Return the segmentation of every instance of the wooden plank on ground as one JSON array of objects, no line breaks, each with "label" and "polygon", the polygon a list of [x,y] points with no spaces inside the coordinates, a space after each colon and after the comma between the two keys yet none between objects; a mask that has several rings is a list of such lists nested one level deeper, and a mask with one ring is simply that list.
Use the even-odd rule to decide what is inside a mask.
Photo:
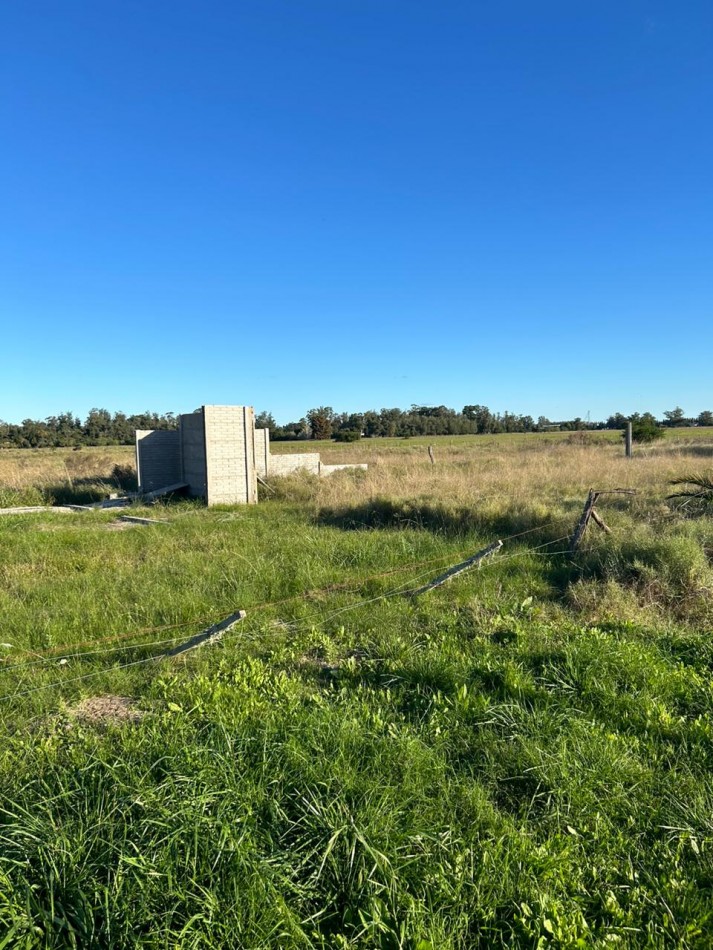
[{"label": "wooden plank on ground", "polygon": [[408,593],[414,597],[429,591],[443,584],[452,578],[478,564],[484,559],[496,553],[503,545],[502,540],[497,540],[465,561],[454,566],[444,573],[419,589]]},{"label": "wooden plank on ground", "polygon": [[189,487],[188,483],[182,482],[184,483],[176,483],[157,489],[141,494],[139,497],[145,500],[151,500]]}]

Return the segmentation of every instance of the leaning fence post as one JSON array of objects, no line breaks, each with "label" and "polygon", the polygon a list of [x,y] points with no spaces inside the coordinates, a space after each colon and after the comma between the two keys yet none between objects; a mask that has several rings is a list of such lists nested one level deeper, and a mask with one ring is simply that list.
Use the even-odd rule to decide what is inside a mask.
[{"label": "leaning fence post", "polygon": [[570,542],[569,551],[570,557],[575,553],[581,541],[592,513],[598,495],[599,494],[590,488],[584,507],[582,514],[573,534]]}]

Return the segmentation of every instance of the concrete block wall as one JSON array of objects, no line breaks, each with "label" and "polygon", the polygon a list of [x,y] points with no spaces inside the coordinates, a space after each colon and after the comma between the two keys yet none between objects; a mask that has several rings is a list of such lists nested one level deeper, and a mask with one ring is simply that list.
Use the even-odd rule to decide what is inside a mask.
[{"label": "concrete block wall", "polygon": [[321,462],[320,469],[320,476],[326,476],[338,471],[349,469],[355,469],[368,470],[368,464],[364,463],[337,464],[329,465],[322,463]]},{"label": "concrete block wall", "polygon": [[182,482],[181,449],[179,430],[136,430],[135,438],[137,474],[140,491],[147,492]]},{"label": "concrete block wall", "polygon": [[269,455],[269,461],[268,474],[271,476],[282,476],[290,474],[298,470],[303,469],[311,473],[319,475],[320,471],[320,455],[317,453],[289,453],[291,454]]},{"label": "concrete block wall", "polygon": [[254,437],[255,443],[255,461],[257,474],[264,479],[268,477],[270,458],[270,452],[269,429],[264,428],[262,429],[255,429]]},{"label": "concrete block wall", "polygon": [[257,477],[284,476],[302,469],[317,475],[327,475],[346,468],[367,468],[366,464],[348,465],[323,465],[319,453],[295,453],[275,455],[270,454],[269,429],[255,429],[253,407],[205,405],[197,412],[179,416],[179,430],[139,430],[136,434],[137,466],[140,490],[150,491],[180,482],[187,482],[191,496],[205,498],[208,505],[223,504],[252,504],[258,501]]},{"label": "concrete block wall", "polygon": [[257,484],[255,458],[254,413],[252,407],[207,405],[202,408],[205,433],[205,452],[207,476],[206,498],[209,506],[217,504],[257,504]]},{"label": "concrete block wall", "polygon": [[182,481],[188,483],[189,487],[188,492],[192,497],[205,498],[207,491],[207,472],[205,448],[205,437],[203,413],[201,411],[190,414],[183,414],[179,416],[179,428],[181,439]]}]

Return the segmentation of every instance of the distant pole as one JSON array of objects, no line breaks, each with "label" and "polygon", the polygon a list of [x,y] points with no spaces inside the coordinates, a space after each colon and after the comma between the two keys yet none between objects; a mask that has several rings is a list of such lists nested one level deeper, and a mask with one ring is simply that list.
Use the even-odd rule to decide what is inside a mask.
[{"label": "distant pole", "polygon": [[435,459],[432,446],[430,444],[428,447],[428,452],[431,463],[431,464],[435,464]]},{"label": "distant pole", "polygon": [[631,458],[633,453],[632,448],[632,423],[628,422],[627,424],[625,440],[626,454],[626,458]]}]

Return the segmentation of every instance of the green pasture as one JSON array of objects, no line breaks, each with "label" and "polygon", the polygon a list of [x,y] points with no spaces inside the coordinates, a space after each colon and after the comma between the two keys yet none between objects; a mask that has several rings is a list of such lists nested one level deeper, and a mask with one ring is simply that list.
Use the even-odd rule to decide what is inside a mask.
[{"label": "green pasture", "polygon": [[[578,486],[559,497],[544,493],[514,510],[507,497],[465,509],[446,497],[406,500],[369,493],[361,477],[341,472],[328,505],[316,478],[284,479],[258,507],[208,509],[187,501],[130,510],[168,523],[118,528],[114,511],[12,515],[0,518],[0,948],[277,948],[447,950],[500,947],[708,947],[713,945],[713,568],[713,525],[706,505],[666,502],[667,485],[655,482],[638,498],[612,497],[603,509],[611,534],[590,529],[575,559],[565,552],[584,500]],[[248,615],[220,641],[177,660],[160,654],[239,608]],[[439,588],[415,598],[407,593],[497,538],[505,541],[500,554]],[[128,698],[136,713],[133,721],[81,718],[82,701],[108,696]],[[483,445],[478,436],[416,442]]]}]

